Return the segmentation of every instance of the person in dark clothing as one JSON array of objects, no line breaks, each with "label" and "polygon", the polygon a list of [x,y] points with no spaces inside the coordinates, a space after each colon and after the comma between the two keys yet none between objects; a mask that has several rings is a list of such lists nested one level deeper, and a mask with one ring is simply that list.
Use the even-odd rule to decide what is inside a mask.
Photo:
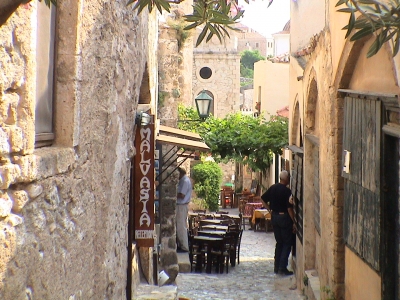
[{"label": "person in dark clothing", "polygon": [[287,186],[289,183],[289,175],[287,171],[282,171],[280,174],[280,182],[271,186],[261,197],[264,202],[269,205],[272,212],[271,220],[276,241],[274,263],[274,272],[283,275],[291,275],[294,273],[287,269],[289,255],[291,251],[293,233],[295,229],[294,220],[293,204],[290,203],[291,191]]}]

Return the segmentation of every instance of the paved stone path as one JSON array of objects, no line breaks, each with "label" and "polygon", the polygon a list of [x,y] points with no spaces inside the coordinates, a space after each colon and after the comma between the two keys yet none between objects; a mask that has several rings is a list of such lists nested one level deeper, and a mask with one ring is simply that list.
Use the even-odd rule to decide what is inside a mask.
[{"label": "paved stone path", "polygon": [[240,256],[240,264],[233,267],[229,266],[229,274],[216,274],[214,270],[212,274],[200,273],[180,273],[177,278],[176,282],[178,289],[178,298],[194,300],[261,300],[282,299],[297,300],[304,299],[301,295],[300,291],[289,289],[295,287],[295,280],[294,276],[287,276],[275,275],[273,272],[273,263],[275,240],[272,232],[247,230],[247,226],[242,237]]}]

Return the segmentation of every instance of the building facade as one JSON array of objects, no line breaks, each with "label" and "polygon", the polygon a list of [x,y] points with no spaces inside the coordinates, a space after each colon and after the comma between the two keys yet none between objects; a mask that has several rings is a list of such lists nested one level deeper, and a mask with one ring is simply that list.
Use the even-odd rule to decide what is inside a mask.
[{"label": "building facade", "polygon": [[[387,44],[372,58],[366,59],[367,51],[373,40],[372,36],[356,42],[345,40],[345,31],[340,29],[348,23],[348,15],[337,12],[334,1],[316,1],[291,2],[290,117],[290,130],[289,137],[292,153],[292,192],[295,197],[297,228],[297,252],[294,263],[298,285],[310,299],[390,299],[397,299],[399,278],[398,233],[391,229],[399,226],[398,211],[399,146],[397,120],[399,86],[398,81],[399,57],[392,58],[392,49]],[[316,18],[307,18],[310,14]]]},{"label": "building facade", "polygon": [[272,54],[273,48],[273,41],[270,39],[267,40],[267,38],[253,29],[246,26],[240,23],[235,26],[241,31],[233,33],[238,37],[238,51],[241,52],[245,50],[258,50],[262,56],[266,56]]},{"label": "building facade", "polygon": [[139,259],[142,260],[143,273],[149,282],[153,282],[152,247],[136,247],[132,233],[130,214],[133,203],[129,200],[135,196],[131,187],[131,164],[139,150],[135,148],[135,117],[141,106],[154,115],[157,81],[157,26],[155,13],[149,14],[145,10],[140,16],[123,2],[75,1],[59,1],[57,7],[50,10],[43,2],[35,1],[13,8],[8,18],[3,17],[8,0],[0,4],[1,25],[0,30],[0,74],[1,122],[0,129],[1,161],[0,165],[1,187],[0,209],[1,243],[7,246],[0,249],[0,299],[120,299],[131,298],[139,283]]}]

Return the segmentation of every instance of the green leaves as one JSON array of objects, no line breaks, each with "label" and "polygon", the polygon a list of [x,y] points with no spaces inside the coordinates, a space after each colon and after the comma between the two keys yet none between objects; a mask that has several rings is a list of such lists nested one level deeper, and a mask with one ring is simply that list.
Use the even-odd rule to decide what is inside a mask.
[{"label": "green leaves", "polygon": [[[191,23],[184,29],[189,30],[201,26],[202,30],[196,42],[196,48],[206,37],[206,43],[215,35],[221,43],[224,37],[229,37],[229,33],[227,29],[234,30],[238,30],[232,26],[242,17],[244,11],[241,11],[238,7],[236,1],[212,0],[211,1],[205,0],[197,0],[193,6],[193,13],[189,15],[183,16],[186,22]],[[232,11],[236,11],[236,14],[232,14]]]},{"label": "green leaves", "polygon": [[142,12],[143,9],[147,7],[149,12],[151,12],[155,6],[161,14],[163,10],[170,12],[170,5],[168,0],[130,0],[127,2],[127,6],[136,3],[134,7],[134,9],[138,9],[138,13]]},{"label": "green leaves", "polygon": [[[44,0],[45,4],[49,7],[52,5],[56,6],[57,4],[57,0]],[[39,0],[39,2],[42,2],[42,0]]]},{"label": "green leaves", "polygon": [[[248,165],[252,170],[265,171],[270,165],[272,161],[272,153],[281,154],[282,150],[288,143],[288,119],[280,117],[272,117],[268,122],[264,119],[260,117],[255,117],[238,113],[228,115],[223,119],[211,117],[204,122],[179,123],[179,128],[192,131],[199,133],[210,148],[215,160],[225,162],[230,160],[239,162]],[[190,116],[196,111],[187,107],[184,111],[186,112],[185,117]],[[184,118],[180,109],[180,118]]]},{"label": "green leaves", "polygon": [[[196,42],[196,48],[205,38],[206,42],[211,40],[213,36],[216,36],[220,42],[226,37],[230,37],[228,30],[238,31],[233,26],[243,15],[244,11],[240,10],[237,0],[196,0],[193,5],[193,13],[188,15],[184,16],[184,20],[190,24],[183,29],[188,30],[193,29],[200,26],[202,30]],[[135,4],[134,9],[137,9],[139,13],[147,7],[150,13],[156,6],[160,13],[164,10],[170,12],[170,2],[176,3],[180,3],[180,0],[128,0],[127,5]],[[47,1],[57,1],[55,0],[44,0]]]},{"label": "green leaves", "polygon": [[222,181],[222,171],[218,164],[214,162],[202,162],[204,163],[197,164],[192,168],[191,177],[195,180],[194,189],[197,195],[205,200],[206,206],[210,211],[214,211],[218,210],[219,202],[219,198],[220,188]]},{"label": "green leaves", "polygon": [[[386,42],[391,41],[394,56],[398,53],[399,49],[400,27],[400,0],[390,0],[390,7],[377,0],[341,0],[337,2],[336,6],[346,5],[348,7],[339,9],[338,11],[350,14],[349,22],[343,29],[347,30],[346,37],[347,38],[353,33],[350,39],[352,42],[373,34],[375,35],[375,39],[368,51],[367,57],[370,57],[376,54]],[[361,14],[356,20],[356,13]]]},{"label": "green leaves", "polygon": [[[242,52],[241,53],[241,60],[240,58],[241,68],[243,65],[244,71],[243,73],[247,73],[245,71],[245,69],[254,70],[254,63],[259,61],[261,60],[265,60],[266,58],[260,54],[261,53],[257,50],[246,50]],[[244,76],[240,75],[243,77],[246,77]],[[242,69],[241,72],[242,73]]]}]

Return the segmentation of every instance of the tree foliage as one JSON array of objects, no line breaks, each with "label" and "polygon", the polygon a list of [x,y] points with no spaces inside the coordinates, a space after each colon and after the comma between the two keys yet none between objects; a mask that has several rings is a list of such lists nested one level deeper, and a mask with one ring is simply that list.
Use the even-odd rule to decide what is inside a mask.
[{"label": "tree foliage", "polygon": [[[350,15],[348,24],[343,29],[347,30],[346,34],[346,38],[350,37],[350,41],[355,41],[370,35],[374,34],[376,38],[368,50],[367,57],[370,57],[376,54],[387,41],[391,41],[393,50],[393,57],[398,53],[400,44],[400,0],[395,0],[385,1],[390,4],[385,4],[380,1],[372,0],[341,0],[337,2],[336,6],[344,5],[347,7],[337,10],[340,12],[349,13]],[[361,15],[357,18],[356,18],[357,12]],[[352,33],[354,29],[354,35]]]},{"label": "tree foliage", "polygon": [[[242,17],[244,11],[241,10],[238,5],[238,0],[195,0],[193,6],[193,13],[184,16],[184,20],[190,24],[184,28],[188,30],[198,27],[202,27],[201,33],[200,33],[196,42],[196,48],[205,38],[207,43],[215,35],[221,42],[226,37],[230,37],[228,30],[239,30],[232,26]],[[162,13],[163,9],[170,13],[170,3],[177,4],[184,0],[128,0],[128,5],[135,3],[134,9],[138,9],[139,13],[145,8],[147,7],[150,13],[155,6]]]},{"label": "tree foliage", "polygon": [[[57,4],[57,0],[44,0],[45,4],[49,7],[52,5],[56,5]],[[42,2],[42,0],[37,0],[40,2]]]},{"label": "tree foliage", "polygon": [[261,60],[265,60],[265,57],[260,54],[259,50],[243,50],[245,51],[241,52],[241,57],[240,62],[245,68],[249,69],[254,70],[254,64],[259,61]]},{"label": "tree foliage", "polygon": [[[272,162],[272,154],[282,154],[282,150],[288,143],[288,119],[276,116],[271,117],[270,121],[267,121],[261,117],[255,117],[239,113],[230,114],[223,118],[210,117],[204,122],[198,122],[179,123],[179,128],[182,129],[199,133],[211,150],[213,156],[216,161],[226,161],[231,160],[243,163],[255,171],[264,171],[269,167]],[[180,106],[179,111],[180,118],[196,118],[197,113],[193,108]]]},{"label": "tree foliage", "polygon": [[[199,26],[203,26],[196,43],[196,48],[206,37],[206,43],[215,35],[222,43],[222,40],[225,36],[230,37],[229,33],[227,29],[238,31],[238,29],[232,26],[242,17],[244,11],[240,10],[238,6],[237,0],[198,0],[194,2],[192,14],[184,16],[185,21],[191,23],[185,29],[189,30]],[[137,0],[140,1],[147,1],[145,0]]]},{"label": "tree foliage", "polygon": [[197,195],[205,200],[206,209],[207,208],[211,211],[217,211],[219,206],[219,200],[220,188],[222,181],[222,171],[218,164],[214,162],[202,162],[194,166],[191,171],[191,177],[195,180],[194,189]]},{"label": "tree foliage", "polygon": [[282,154],[282,149],[288,144],[288,119],[280,117],[272,117],[268,122],[261,117],[255,117],[239,113],[229,114],[224,119],[213,118],[204,124],[204,130],[200,134],[211,149],[214,158],[228,159],[240,162],[246,165],[254,171],[264,171],[272,164],[272,154]]},{"label": "tree foliage", "polygon": [[250,78],[254,78],[254,63],[261,60],[265,60],[265,57],[261,55],[259,51],[257,50],[246,50],[242,52],[241,51],[240,68],[240,75],[241,77]]},{"label": "tree foliage", "polygon": [[240,75],[241,77],[253,79],[254,77],[254,71],[255,70],[249,69],[245,67],[241,64],[240,65]]},{"label": "tree foliage", "polygon": [[[201,126],[202,122],[197,111],[194,107],[185,107],[184,105],[180,104],[178,106],[178,115],[179,117],[178,128],[184,130],[194,132],[198,132],[198,127]],[[200,120],[198,121],[192,121],[194,120]]]}]

